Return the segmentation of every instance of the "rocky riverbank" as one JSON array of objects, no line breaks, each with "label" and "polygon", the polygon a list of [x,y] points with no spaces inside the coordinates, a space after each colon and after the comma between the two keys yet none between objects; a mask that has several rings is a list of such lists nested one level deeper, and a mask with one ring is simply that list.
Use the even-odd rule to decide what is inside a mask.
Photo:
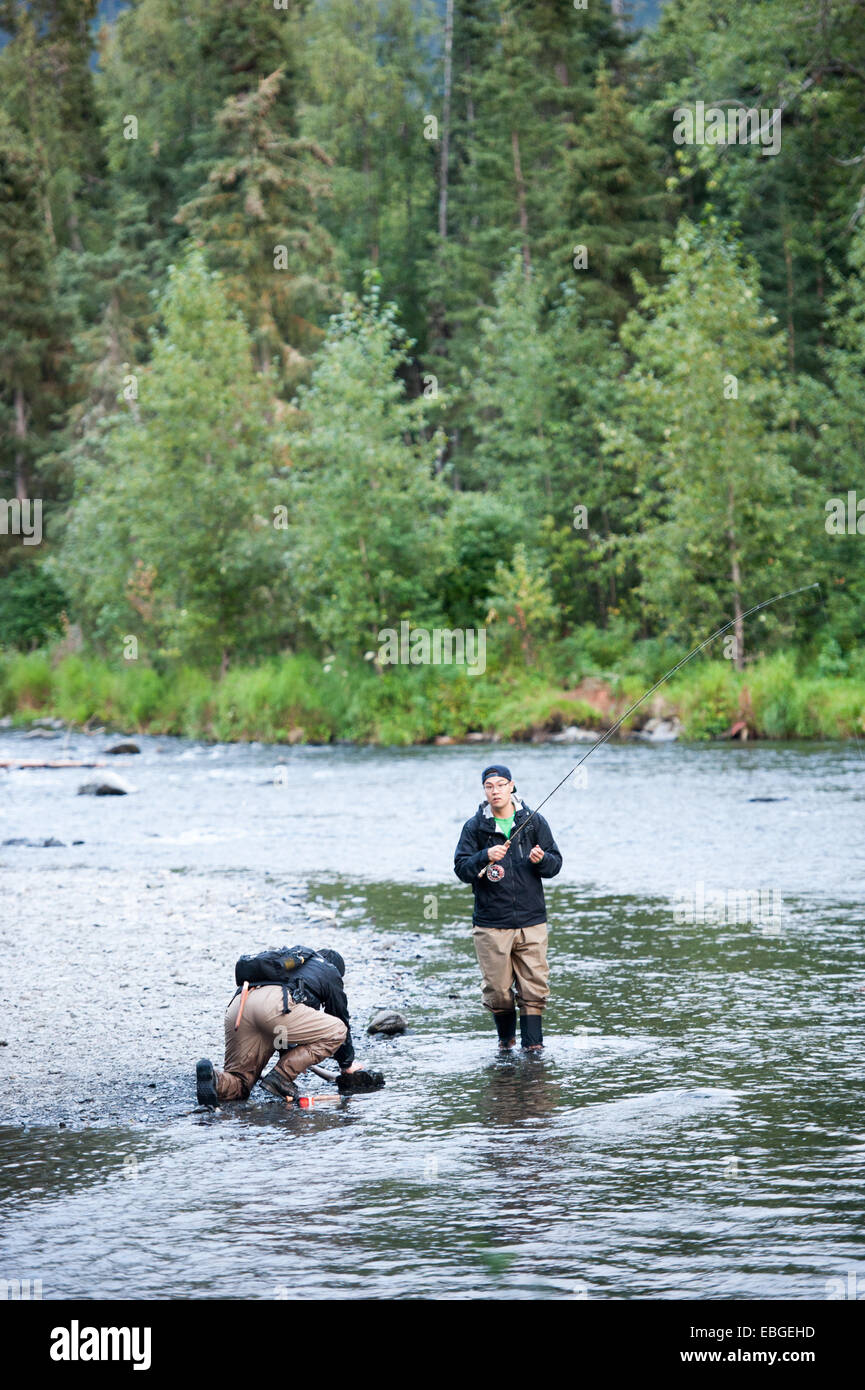
[{"label": "rocky riverbank", "polygon": [[[194,1063],[202,1054],[222,1062],[222,1012],[232,994],[234,961],[243,953],[290,942],[336,947],[350,964],[347,979],[358,1055],[371,1061],[386,1054],[387,1041],[367,1038],[365,1028],[378,1006],[392,1001],[405,1007],[403,996],[394,992],[393,967],[401,946],[387,934],[361,925],[340,924],[336,910],[308,900],[301,884],[256,873],[113,870],[52,866],[41,855],[32,868],[15,868],[15,891],[0,894],[0,946],[9,964],[0,995],[0,1124],[48,1124],[62,1128],[155,1123],[195,1110]],[[363,957],[364,973],[351,978],[351,963]]]}]

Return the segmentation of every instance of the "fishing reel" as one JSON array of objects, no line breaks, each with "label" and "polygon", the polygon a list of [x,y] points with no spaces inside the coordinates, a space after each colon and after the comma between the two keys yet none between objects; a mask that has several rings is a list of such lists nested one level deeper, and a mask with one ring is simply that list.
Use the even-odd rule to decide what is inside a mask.
[{"label": "fishing reel", "polygon": [[487,868],[486,878],[492,882],[497,882],[503,879],[505,875],[505,871],[504,866],[499,863],[490,863]]}]

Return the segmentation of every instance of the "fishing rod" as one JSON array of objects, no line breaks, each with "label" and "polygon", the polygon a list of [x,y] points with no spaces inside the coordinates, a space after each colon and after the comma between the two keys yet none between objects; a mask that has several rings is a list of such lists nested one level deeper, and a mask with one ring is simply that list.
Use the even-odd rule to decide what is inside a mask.
[{"label": "fishing rod", "polygon": [[[512,843],[526,828],[542,808],[594,751],[610,738],[622,724],[636,709],[689,661],[718,637],[753,614],[775,603],[821,586],[818,581],[775,596],[756,605],[718,629],[691,651],[624,712],[620,717],[566,774],[539,805],[505,842],[504,849],[509,849]],[[488,864],[479,872],[478,879],[487,876],[494,882],[503,876],[502,868],[497,873],[489,871],[499,868],[497,864]]]}]

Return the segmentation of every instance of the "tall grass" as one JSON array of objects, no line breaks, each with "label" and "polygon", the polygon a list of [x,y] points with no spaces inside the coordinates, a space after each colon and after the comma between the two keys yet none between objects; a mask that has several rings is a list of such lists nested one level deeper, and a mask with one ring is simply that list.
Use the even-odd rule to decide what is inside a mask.
[{"label": "tall grass", "polygon": [[[126,731],[174,734],[220,740],[325,743],[337,740],[403,746],[445,735],[458,739],[475,730],[510,739],[527,738],[535,729],[558,729],[570,723],[601,729],[654,682],[661,653],[653,652],[645,671],[628,670],[610,684],[615,707],[605,722],[594,708],[557,685],[553,660],[532,670],[513,668],[472,676],[460,667],[393,667],[380,674],[367,663],[346,664],[337,659],[325,666],[309,655],[288,656],[255,666],[231,669],[221,678],[185,665],[164,674],[136,661],[121,666],[84,654],[58,656],[49,650],[30,653],[0,652],[0,712],[23,724],[38,716],[58,716],[73,726],[95,722]],[[663,689],[663,714],[679,714],[686,738],[705,739],[725,734],[737,720],[745,720],[751,733],[767,738],[844,738],[865,733],[865,674],[840,676],[798,671],[794,654],[781,652],[737,673],[728,661],[694,663]],[[626,722],[625,729],[638,726],[659,706],[657,697]]]}]

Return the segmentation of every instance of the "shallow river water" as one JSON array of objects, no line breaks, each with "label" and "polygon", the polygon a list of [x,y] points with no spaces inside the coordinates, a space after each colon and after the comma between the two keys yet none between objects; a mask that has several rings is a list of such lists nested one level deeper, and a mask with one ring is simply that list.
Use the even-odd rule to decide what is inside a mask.
[{"label": "shallow river water", "polygon": [[[451,873],[458,829],[478,804],[484,762],[508,762],[528,803],[535,806],[584,750],[549,745],[407,749],[219,747],[140,737],[141,756],[107,760],[136,790],[130,797],[77,797],[88,770],[0,771],[0,838],[32,841],[0,848],[2,987],[0,994],[0,1279],[39,1281],[42,1297],[824,1299],[851,1280],[865,1294],[863,1067],[865,830],[865,761],[854,745],[605,746],[587,761],[585,785],[566,784],[545,810],[565,860],[561,876],[547,885],[552,983],[544,1056],[499,1056],[481,998],[470,930],[470,890]],[[209,1113],[195,1107],[193,1066],[201,1054],[221,1063],[222,1019],[238,954],[295,941],[342,951],[358,1056],[387,1074],[385,1091],[300,1113],[256,1090],[250,1102]],[[99,756],[110,738],[79,735],[33,740],[0,734],[0,758]],[[364,1027],[377,1006],[400,1008],[411,1025],[403,1037],[367,1040]]]}]

